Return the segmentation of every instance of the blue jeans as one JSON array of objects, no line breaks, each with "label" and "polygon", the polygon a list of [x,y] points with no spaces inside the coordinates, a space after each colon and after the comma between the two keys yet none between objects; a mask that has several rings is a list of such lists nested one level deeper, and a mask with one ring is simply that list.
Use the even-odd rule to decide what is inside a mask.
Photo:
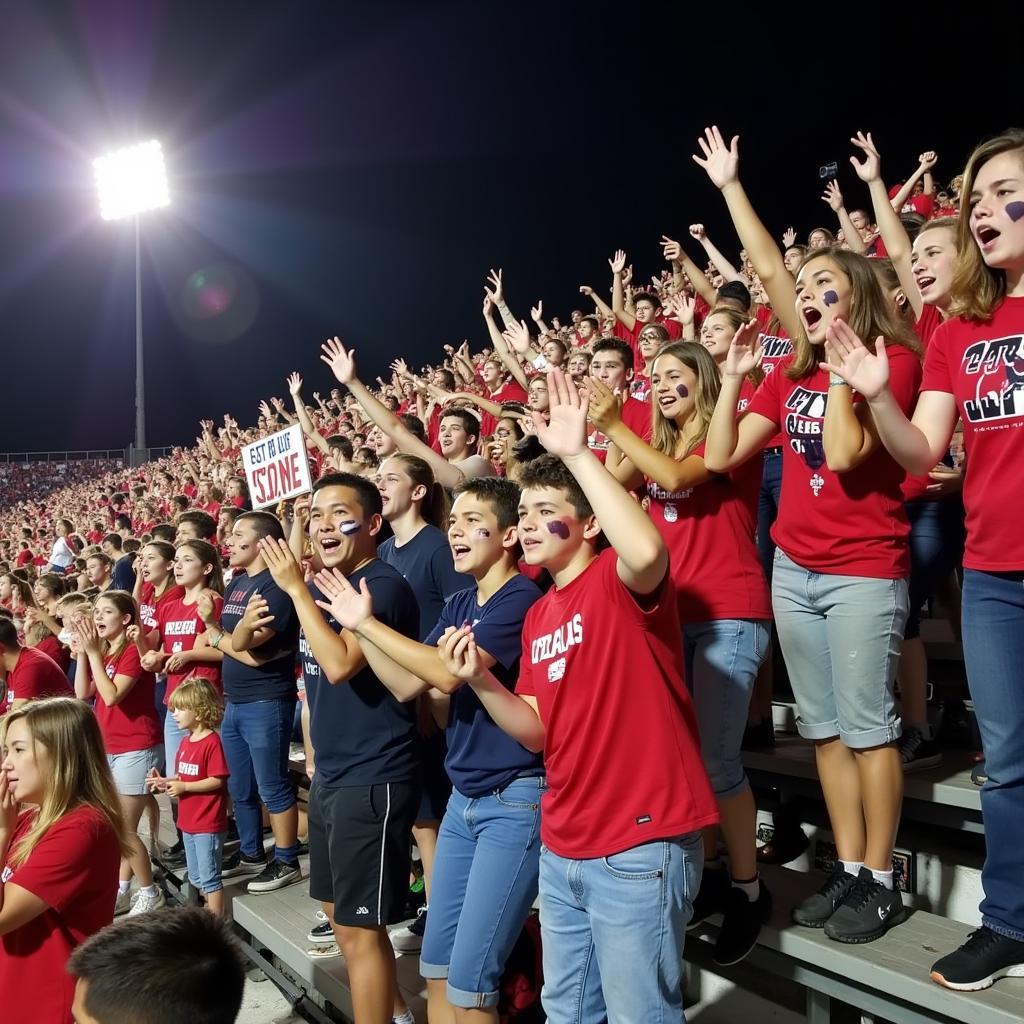
[{"label": "blue jeans", "polygon": [[693,695],[703,758],[716,798],[727,799],[743,791],[748,785],[741,757],[741,747],[754,681],[767,652],[770,639],[770,623],[766,620],[724,619],[683,625],[683,632],[686,678]]},{"label": "blue jeans", "polygon": [[223,890],[223,882],[221,877],[224,840],[223,834],[198,834],[182,833],[182,838],[185,849],[187,868],[190,884],[203,895]]},{"label": "blue jeans", "polygon": [[984,897],[980,906],[983,924],[996,932],[1024,942],[1024,856],[1020,842],[1020,827],[1024,817],[1024,688],[1021,684],[1020,639],[1024,632],[1024,573],[992,573],[965,569],[962,605],[963,648],[970,690],[981,735],[988,779],[982,790],[981,798],[986,844],[986,857],[982,874]]},{"label": "blue jeans", "polygon": [[288,760],[294,701],[278,699],[245,703],[227,702],[221,732],[221,738],[230,773],[228,788],[233,801],[241,851],[249,857],[261,856],[263,851],[262,832],[261,799],[271,814],[282,813],[291,809],[297,803],[288,776]]},{"label": "blue jeans", "polygon": [[687,924],[692,915],[692,901],[699,889],[703,863],[702,834],[696,832],[672,839],[652,842],[603,858],[568,860],[542,846],[540,869],[540,907],[543,943],[544,986],[541,999],[550,1024],[632,1024],[679,1024],[684,1020],[682,958]]},{"label": "blue jeans", "polygon": [[793,562],[781,549],[777,549],[772,584],[772,599],[776,625],[798,709],[798,732],[807,739],[824,740],[838,736],[850,749],[867,749],[893,742],[901,735],[901,721],[896,711],[893,687],[908,609],[908,581],[816,573]]},{"label": "blue jeans", "polygon": [[768,582],[771,582],[774,563],[775,546],[770,534],[771,528],[777,517],[782,485],[782,453],[765,451],[763,457],[762,480],[758,501],[758,513],[756,533],[756,541],[763,568]]},{"label": "blue jeans", "polygon": [[911,564],[909,583],[909,613],[904,635],[907,640],[920,635],[920,610],[925,601],[936,593],[943,581],[960,562],[963,553],[964,537],[964,506],[958,498],[940,500],[917,499],[906,503],[905,507],[911,526],[909,541]]},{"label": "blue jeans", "polygon": [[453,789],[440,827],[429,911],[420,960],[421,975],[429,979],[447,979],[448,1002],[460,1008],[480,1008],[497,1006],[500,980],[508,957],[518,937],[538,891],[540,800],[546,786],[543,778],[515,779],[498,792],[472,799]]}]

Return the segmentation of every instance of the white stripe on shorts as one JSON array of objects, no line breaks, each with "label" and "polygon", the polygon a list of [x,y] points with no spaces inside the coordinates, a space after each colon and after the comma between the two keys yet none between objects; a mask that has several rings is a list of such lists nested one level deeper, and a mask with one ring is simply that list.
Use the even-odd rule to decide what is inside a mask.
[{"label": "white stripe on shorts", "polygon": [[382,924],[382,897],[387,828],[390,814],[391,793],[390,792],[390,783],[387,783],[387,803],[384,820],[382,825],[381,844],[381,849],[379,869],[378,897],[377,906],[377,919],[378,925]]}]

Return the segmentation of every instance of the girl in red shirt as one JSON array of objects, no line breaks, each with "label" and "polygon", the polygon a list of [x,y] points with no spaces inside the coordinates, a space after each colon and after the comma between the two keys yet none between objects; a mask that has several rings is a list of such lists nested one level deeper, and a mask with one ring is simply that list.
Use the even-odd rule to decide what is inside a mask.
[{"label": "girl in red shirt", "polygon": [[839,858],[822,889],[794,908],[794,920],[844,942],[870,942],[906,916],[893,882],[892,850],[899,821],[903,787],[902,764],[896,743],[901,733],[893,692],[898,650],[908,612],[909,526],[902,504],[903,471],[881,447],[869,409],[842,379],[820,368],[831,349],[852,333],[885,340],[894,368],[894,394],[907,412],[915,402],[921,371],[916,339],[895,313],[865,257],[827,246],[807,253],[794,280],[738,180],[738,137],[727,146],[717,128],[709,128],[699,143],[703,156],[694,156],[724,196],[740,238],[794,348],[765,379],[739,421],[733,413],[745,376],[760,363],[761,349],[755,320],[735,334],[724,368],[722,395],[709,428],[705,457],[708,467],[720,472],[736,468],[761,449],[781,429],[783,436],[781,495],[772,537],[776,544],[771,586],[775,621],[797,703],[799,732],[812,741]]},{"label": "girl in red shirt", "polygon": [[967,516],[962,619],[965,662],[990,778],[981,792],[987,850],[983,873],[982,925],[959,949],[937,961],[930,976],[945,987],[970,991],[990,986],[998,977],[1024,975],[1024,869],[1017,829],[1024,809],[1024,704],[1020,688],[1019,643],[1024,624],[1024,547],[1018,522],[1024,482],[1014,467],[1020,463],[1024,400],[1024,131],[1012,130],[977,147],[964,173],[964,202],[957,227],[959,258],[952,286],[951,318],[937,328],[928,347],[921,397],[911,422],[894,397],[892,366],[882,345],[873,353],[857,338],[848,339],[831,358],[832,368],[868,399],[882,442],[910,473],[926,472],[948,447],[959,415],[963,420],[967,463],[963,495]]},{"label": "girl in red shirt", "polygon": [[4,752],[0,772],[0,1001],[5,1019],[72,1024],[73,978],[65,971],[67,959],[75,947],[113,920],[114,888],[120,856],[129,849],[120,807],[95,717],[87,706],[74,698],[53,698],[31,703],[8,714],[0,730],[0,745]]},{"label": "girl in red shirt", "polygon": [[175,547],[166,541],[156,541],[148,542],[141,550],[137,564],[138,568],[133,596],[139,605],[141,626],[147,630],[155,628],[158,608],[163,601],[181,596],[181,590],[175,583],[172,573],[175,555]]},{"label": "girl in red shirt", "polygon": [[[75,624],[80,643],[75,680],[76,695],[83,700],[95,699],[96,713],[132,847],[131,855],[122,859],[115,913],[143,913],[163,905],[165,897],[154,883],[149,854],[137,833],[140,818],[153,798],[147,790],[146,774],[161,763],[163,753],[160,727],[155,705],[155,681],[152,673],[142,668],[136,646],[128,641],[127,630],[138,623],[136,604],[128,592],[109,590],[97,599],[92,618],[80,617]],[[133,872],[141,885],[133,899],[129,892]]]},{"label": "girl in red shirt", "polygon": [[[674,342],[661,349],[652,365],[653,432],[650,445],[622,424],[617,397],[599,381],[592,379],[589,417],[624,454],[611,472],[627,489],[646,489],[649,514],[668,548],[682,626],[686,678],[694,698],[703,758],[717,800],[729,862],[731,886],[718,857],[718,829],[704,830],[705,871],[690,927],[715,912],[725,912],[715,951],[715,962],[723,966],[737,963],[749,953],[771,911],[770,895],[758,878],[756,858],[756,806],[741,762],[741,745],[754,681],[769,646],[771,605],[754,538],[761,473],[760,459],[752,459],[730,474],[711,474],[704,463],[704,440],[721,388],[717,366],[706,348],[692,342]],[[713,312],[705,321],[705,328],[716,319]]]}]

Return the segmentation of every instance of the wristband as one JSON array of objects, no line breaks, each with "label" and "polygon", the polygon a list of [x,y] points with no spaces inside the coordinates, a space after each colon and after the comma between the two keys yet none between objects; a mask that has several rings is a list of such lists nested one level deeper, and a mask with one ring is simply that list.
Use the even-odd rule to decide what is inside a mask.
[{"label": "wristband", "polygon": [[844,378],[834,373],[830,373],[829,380],[829,387],[842,386],[850,386]]},{"label": "wristband", "polygon": [[210,645],[212,649],[219,649],[219,646],[224,636],[223,632],[217,634],[216,640],[210,640]]}]

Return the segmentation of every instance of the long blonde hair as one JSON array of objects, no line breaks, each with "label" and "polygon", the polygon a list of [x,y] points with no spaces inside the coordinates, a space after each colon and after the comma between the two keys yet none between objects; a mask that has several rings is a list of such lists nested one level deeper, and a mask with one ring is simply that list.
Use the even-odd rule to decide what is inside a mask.
[{"label": "long blonde hair", "polygon": [[652,437],[651,446],[658,451],[675,458],[688,455],[705,439],[721,388],[721,384],[718,368],[713,358],[703,345],[695,342],[678,341],[667,345],[659,350],[652,366],[666,356],[674,357],[694,373],[697,378],[697,388],[695,396],[695,411],[700,424],[698,432],[690,439],[685,451],[681,453],[677,450],[681,435],[681,429],[675,420],[664,415],[652,392]]},{"label": "long blonde hair", "polygon": [[[797,276],[809,262],[824,257],[832,260],[851,285],[850,311],[847,320],[850,327],[866,345],[871,346],[880,334],[889,344],[898,344],[920,354],[920,346],[910,325],[901,319],[888,297],[883,291],[876,273],[872,270],[871,261],[862,255],[834,247],[827,247],[808,251],[797,269]],[[797,336],[791,339],[794,353],[793,361],[784,373],[788,378],[797,380],[814,374],[824,354],[811,343],[801,320],[801,326]]]},{"label": "long blonde hair", "polygon": [[117,836],[123,857],[129,857],[132,852],[98,724],[91,708],[82,701],[71,697],[55,697],[30,702],[8,713],[0,727],[0,745],[6,746],[11,725],[18,720],[24,721],[35,745],[45,747],[49,757],[49,771],[45,774],[46,791],[32,826],[11,851],[10,862],[16,867],[24,863],[48,830],[63,816],[82,805],[91,806],[107,819]]},{"label": "long blonde hair", "polygon": [[989,267],[985,262],[970,229],[970,197],[979,170],[992,158],[1003,153],[1017,151],[1024,166],[1024,129],[1009,129],[1004,133],[981,144],[971,154],[964,171],[961,192],[961,205],[956,234],[957,239],[958,259],[950,291],[950,315],[962,317],[974,321],[987,322],[1006,294],[1006,271]]}]

